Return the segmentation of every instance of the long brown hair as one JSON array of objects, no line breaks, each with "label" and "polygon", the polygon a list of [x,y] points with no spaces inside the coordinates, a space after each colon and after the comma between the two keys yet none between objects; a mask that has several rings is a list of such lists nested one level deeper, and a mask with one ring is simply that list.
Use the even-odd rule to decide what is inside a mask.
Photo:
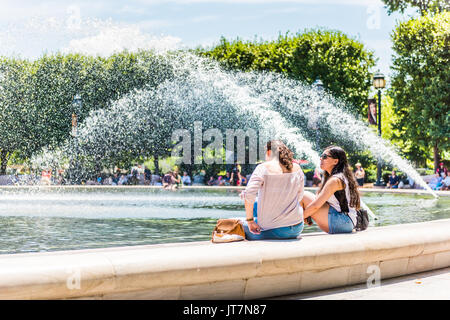
[{"label": "long brown hair", "polygon": [[272,150],[274,157],[277,153],[278,154],[278,158],[280,163],[289,171],[291,171],[293,167],[293,153],[282,141],[278,140],[272,140],[267,142],[266,146],[267,150]]},{"label": "long brown hair", "polygon": [[347,157],[345,151],[341,148],[337,146],[329,146],[323,151],[328,151],[332,158],[339,160],[332,170],[331,174],[325,171],[323,180],[322,185],[319,190],[319,194],[323,188],[330,177],[338,173],[343,173],[347,180],[350,193],[350,199],[349,203],[351,207],[358,209],[360,208],[360,197],[357,185],[357,183],[348,163]]}]

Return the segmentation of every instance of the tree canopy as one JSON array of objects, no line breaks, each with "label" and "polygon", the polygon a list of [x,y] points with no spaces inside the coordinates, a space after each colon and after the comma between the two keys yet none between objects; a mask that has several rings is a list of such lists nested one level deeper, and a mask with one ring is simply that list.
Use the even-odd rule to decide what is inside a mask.
[{"label": "tree canopy", "polygon": [[83,102],[82,109],[77,112],[78,122],[82,122],[90,111],[106,108],[113,101],[134,89],[139,89],[145,86],[154,87],[171,76],[171,67],[163,58],[149,51],[141,51],[136,53],[124,52],[115,54],[107,58],[86,56],[78,54],[59,54],[46,55],[34,61],[30,61],[12,58],[0,58],[0,137],[0,158],[2,165],[0,169],[0,174],[4,174],[9,157],[16,152],[21,158],[27,158],[45,146],[51,150],[70,137],[71,127],[71,116],[75,110],[72,102],[75,95],[80,94]]},{"label": "tree canopy", "polygon": [[[406,142],[405,146],[409,145],[411,149],[406,148],[404,152],[417,160],[424,160],[429,152],[433,149],[435,166],[439,160],[441,150],[449,150],[450,124],[450,71],[449,67],[450,63],[450,12],[443,12],[433,15],[429,14],[403,22],[400,22],[391,34],[394,52],[392,68],[394,72],[391,83],[390,95],[395,99],[394,109],[400,118],[394,125],[401,130],[401,139]],[[419,152],[420,149],[425,150],[426,154]]]},{"label": "tree canopy", "polygon": [[423,16],[430,12],[442,12],[450,10],[450,2],[447,0],[382,0],[385,5],[387,9],[389,14],[398,11],[402,13],[408,8],[414,8]]},{"label": "tree canopy", "polygon": [[376,60],[372,51],[365,48],[363,44],[339,31],[317,29],[319,30],[306,30],[293,35],[289,34],[281,35],[274,41],[245,41],[238,39],[231,41],[222,37],[218,45],[210,49],[197,49],[199,53],[205,56],[211,57],[221,62],[226,68],[247,71],[270,71],[282,73],[293,79],[300,80],[311,85],[318,77],[323,83],[325,88],[335,96],[346,101],[355,114],[362,112],[366,106],[372,78],[371,69],[375,64]]}]

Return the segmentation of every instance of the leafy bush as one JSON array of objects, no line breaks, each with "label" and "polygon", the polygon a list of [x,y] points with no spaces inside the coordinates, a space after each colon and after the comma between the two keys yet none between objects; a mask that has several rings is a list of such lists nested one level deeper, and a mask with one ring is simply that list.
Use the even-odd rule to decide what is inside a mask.
[{"label": "leafy bush", "polygon": [[305,175],[305,179],[308,180],[312,180],[314,175],[314,169],[307,169],[303,171]]},{"label": "leafy bush", "polygon": [[222,63],[226,68],[247,71],[271,71],[285,74],[289,77],[311,84],[318,78],[322,80],[325,88],[335,96],[348,102],[352,111],[361,113],[366,110],[367,100],[372,83],[372,75],[369,70],[376,64],[373,52],[365,48],[363,44],[339,31],[335,31],[323,29],[308,29],[303,32],[299,32],[294,35],[289,34],[281,35],[274,41],[244,41],[239,38],[233,41],[221,38],[219,44],[210,49],[196,49],[199,54],[216,59]]}]

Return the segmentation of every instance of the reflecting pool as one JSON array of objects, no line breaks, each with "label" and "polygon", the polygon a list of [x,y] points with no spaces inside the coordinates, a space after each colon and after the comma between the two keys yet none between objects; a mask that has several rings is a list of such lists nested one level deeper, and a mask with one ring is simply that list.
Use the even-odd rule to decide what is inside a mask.
[{"label": "reflecting pool", "polygon": [[[175,242],[184,242],[209,240],[216,221],[220,218],[245,217],[244,205],[239,196],[240,190],[209,188],[195,189],[187,188],[175,191],[171,191],[155,188],[132,188],[124,187],[92,188],[74,187],[58,188],[0,188],[0,254],[126,246]],[[435,200],[432,196],[383,193],[363,193],[363,200],[380,219],[371,221],[371,226],[378,226],[416,222],[450,218],[450,197],[441,197]],[[305,226],[304,233],[320,231],[316,226]]]}]

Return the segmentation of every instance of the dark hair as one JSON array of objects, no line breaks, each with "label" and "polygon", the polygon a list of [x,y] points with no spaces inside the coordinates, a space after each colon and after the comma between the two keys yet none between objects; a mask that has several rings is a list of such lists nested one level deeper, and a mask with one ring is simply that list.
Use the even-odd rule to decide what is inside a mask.
[{"label": "dark hair", "polygon": [[345,151],[341,148],[337,146],[329,146],[323,151],[328,151],[333,159],[337,159],[339,160],[332,170],[331,175],[325,170],[321,189],[320,187],[319,192],[321,191],[330,177],[338,173],[343,173],[347,180],[350,193],[350,206],[359,209],[360,207],[360,198],[358,189],[356,181],[354,176],[350,168]]},{"label": "dark hair", "polygon": [[282,141],[278,140],[272,140],[267,142],[266,146],[267,150],[271,150],[274,155],[278,153],[279,162],[288,170],[292,170],[293,166],[293,153]]}]

